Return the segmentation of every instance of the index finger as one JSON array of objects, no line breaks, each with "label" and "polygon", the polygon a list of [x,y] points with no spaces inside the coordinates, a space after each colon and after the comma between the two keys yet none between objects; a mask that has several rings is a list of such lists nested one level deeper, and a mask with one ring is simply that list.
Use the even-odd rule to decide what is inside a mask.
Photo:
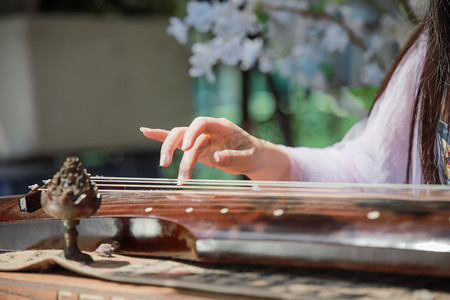
[{"label": "index finger", "polygon": [[143,127],[141,127],[140,130],[143,134],[145,137],[156,140],[162,142],[166,139],[169,133],[169,131],[167,130],[159,129],[155,129]]},{"label": "index finger", "polygon": [[210,134],[227,135],[231,133],[236,129],[237,125],[226,119],[222,118],[201,117],[197,117],[191,124],[188,128],[185,134],[183,139],[183,143],[181,149],[185,151],[189,150],[193,145],[195,140],[202,134]]}]

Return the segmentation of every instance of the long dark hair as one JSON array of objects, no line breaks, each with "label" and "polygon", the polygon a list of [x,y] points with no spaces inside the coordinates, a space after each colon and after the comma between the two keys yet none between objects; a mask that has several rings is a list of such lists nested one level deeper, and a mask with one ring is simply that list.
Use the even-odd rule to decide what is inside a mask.
[{"label": "long dark hair", "polygon": [[387,87],[394,71],[406,53],[412,46],[422,33],[427,34],[427,47],[423,70],[421,75],[413,108],[409,137],[408,163],[406,173],[406,182],[409,184],[411,175],[412,155],[415,127],[416,123],[418,127],[418,138],[423,178],[423,182],[427,184],[432,184],[441,183],[438,172],[435,144],[436,142],[436,130],[439,119],[448,122],[450,114],[450,37],[450,0],[430,0],[428,9],[426,15],[397,58],[386,77],[375,99],[374,104]]}]

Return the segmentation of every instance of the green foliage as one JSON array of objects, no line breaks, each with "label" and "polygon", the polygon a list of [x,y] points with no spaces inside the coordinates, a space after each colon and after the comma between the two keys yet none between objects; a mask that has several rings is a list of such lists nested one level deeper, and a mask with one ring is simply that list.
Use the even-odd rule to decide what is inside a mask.
[{"label": "green foliage", "polygon": [[295,145],[299,146],[318,147],[325,147],[340,141],[349,129],[357,122],[366,116],[372,104],[377,87],[355,87],[353,88],[344,88],[342,95],[339,99],[319,91],[307,91],[301,90],[291,95],[289,111],[292,115],[292,125]]},{"label": "green foliage", "polygon": [[257,17],[258,21],[263,25],[267,24],[268,20],[269,20],[269,16],[265,10],[262,2],[258,2],[255,6],[254,8],[254,12]]},{"label": "green foliage", "polygon": [[334,74],[334,70],[332,66],[328,64],[322,64],[321,67],[321,69],[323,73],[328,81],[332,81],[330,80],[332,79]]},{"label": "green foliage", "polygon": [[295,143],[297,145],[313,147],[323,147],[328,145],[335,141],[330,130],[330,125],[336,121],[336,115],[331,115],[328,113],[333,112],[338,113],[332,103],[333,99],[323,94],[315,92],[309,92],[299,91],[293,95],[291,101],[293,101],[296,109],[292,117],[292,124]]},{"label": "green foliage", "polygon": [[325,11],[325,7],[326,1],[322,0],[320,1],[315,2],[317,3],[311,4],[309,5],[308,10],[315,13],[324,13]]},{"label": "green foliage", "polygon": [[358,101],[363,104],[366,109],[369,110],[372,105],[373,101],[375,98],[378,91],[379,87],[371,86],[359,86],[355,87],[349,87],[348,90],[353,97]]},{"label": "green foliage", "polygon": [[249,112],[250,118],[254,121],[259,122],[263,122],[269,120],[274,115],[276,108],[276,104],[272,94],[268,92],[263,91],[259,91],[251,94],[249,101]]}]

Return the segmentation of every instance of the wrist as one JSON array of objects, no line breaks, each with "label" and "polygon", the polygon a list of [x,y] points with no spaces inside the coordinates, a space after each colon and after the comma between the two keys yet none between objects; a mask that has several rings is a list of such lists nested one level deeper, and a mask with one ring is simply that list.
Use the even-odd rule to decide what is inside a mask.
[{"label": "wrist", "polygon": [[245,175],[252,180],[286,181],[290,180],[290,162],[289,155],[286,151],[274,144],[265,140],[257,139],[256,144],[257,149],[254,156],[251,167]]}]

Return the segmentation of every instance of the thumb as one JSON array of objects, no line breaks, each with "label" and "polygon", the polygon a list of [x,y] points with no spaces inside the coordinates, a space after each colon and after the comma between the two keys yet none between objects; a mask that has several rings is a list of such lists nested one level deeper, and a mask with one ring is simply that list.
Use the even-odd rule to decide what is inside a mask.
[{"label": "thumb", "polygon": [[219,150],[214,153],[214,160],[218,166],[223,167],[231,167],[236,169],[241,170],[245,169],[245,166],[249,164],[250,160],[252,159],[252,155],[254,151],[248,149],[244,150],[232,150],[226,149],[228,150]]}]

